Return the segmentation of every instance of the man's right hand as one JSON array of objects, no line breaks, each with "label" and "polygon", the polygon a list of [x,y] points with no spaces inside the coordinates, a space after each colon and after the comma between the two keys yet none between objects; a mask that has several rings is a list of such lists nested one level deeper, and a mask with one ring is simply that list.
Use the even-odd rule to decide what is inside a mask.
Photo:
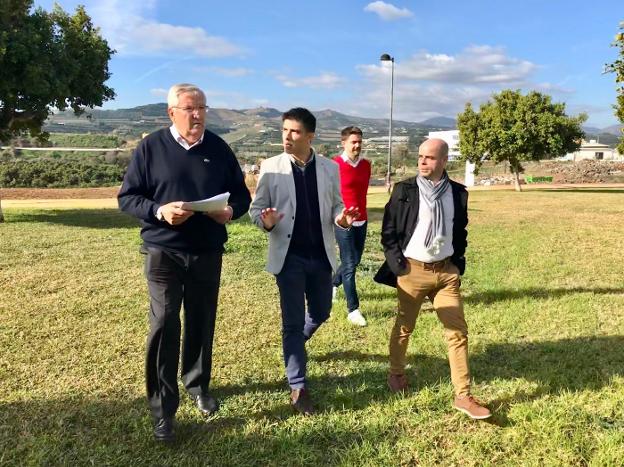
[{"label": "man's right hand", "polygon": [[284,213],[277,212],[276,208],[265,208],[267,209],[262,209],[260,218],[262,222],[265,229],[270,230],[284,217]]},{"label": "man's right hand", "polygon": [[164,220],[171,225],[178,225],[184,223],[188,218],[195,213],[192,211],[182,209],[181,207],[183,203],[182,201],[177,201],[166,204],[160,207],[160,210]]}]

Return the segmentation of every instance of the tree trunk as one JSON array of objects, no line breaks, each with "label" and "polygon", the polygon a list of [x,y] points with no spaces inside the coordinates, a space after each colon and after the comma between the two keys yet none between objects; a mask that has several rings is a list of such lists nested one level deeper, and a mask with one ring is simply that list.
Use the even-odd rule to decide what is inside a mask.
[{"label": "tree trunk", "polygon": [[517,167],[511,167],[512,170],[514,175],[514,181],[515,191],[520,192],[522,192],[522,189],[520,183],[519,174],[520,176],[519,171]]},{"label": "tree trunk", "polygon": [[1,198],[0,200],[0,223],[4,222],[4,218],[1,205]]}]

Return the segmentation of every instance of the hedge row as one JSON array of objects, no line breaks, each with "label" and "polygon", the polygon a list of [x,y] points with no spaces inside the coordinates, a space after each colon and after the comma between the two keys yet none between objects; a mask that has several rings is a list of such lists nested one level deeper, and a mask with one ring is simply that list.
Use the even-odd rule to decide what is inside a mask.
[{"label": "hedge row", "polygon": [[122,182],[125,169],[116,165],[103,163],[95,164],[47,160],[30,162],[26,161],[14,161],[0,162],[0,186],[7,188],[54,188],[107,186],[116,185]]}]

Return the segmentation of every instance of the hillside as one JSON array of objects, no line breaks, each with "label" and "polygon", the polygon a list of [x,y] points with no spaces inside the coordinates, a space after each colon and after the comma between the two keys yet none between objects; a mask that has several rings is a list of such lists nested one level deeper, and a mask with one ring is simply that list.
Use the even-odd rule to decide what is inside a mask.
[{"label": "hillside", "polygon": [[[57,132],[70,131],[115,132],[123,134],[138,134],[168,124],[167,106],[164,102],[125,109],[105,110],[90,110],[80,117],[75,117],[72,112],[62,112],[52,115],[46,124],[46,129]],[[217,129],[222,133],[245,127],[257,127],[278,128],[282,111],[273,108],[259,107],[259,108],[235,110],[234,109],[210,108],[207,115],[208,128]],[[326,131],[336,131],[348,125],[358,125],[373,133],[384,133],[388,127],[388,120],[348,115],[329,109],[313,111],[317,119],[317,128]],[[446,128],[452,126],[454,119],[431,119],[422,123],[394,120],[393,125],[399,134],[403,130]]]},{"label": "hillside", "polygon": [[[170,125],[166,103],[157,103],[124,109],[87,111],[83,116],[77,117],[71,112],[62,112],[51,116],[45,127],[47,131],[55,133],[100,133],[117,135],[127,139],[139,138],[143,134]],[[249,150],[267,151],[271,145],[279,143],[280,118],[283,112],[274,108],[260,107],[248,109],[209,108],[207,115],[207,128],[220,135],[230,143],[245,147]],[[384,118],[372,118],[349,115],[329,109],[312,110],[317,118],[317,143],[336,144],[339,139],[339,133],[342,128],[351,125],[361,126],[365,137],[384,137],[388,131],[388,120]],[[456,127],[456,119],[445,117],[437,117],[418,122],[393,120],[393,132],[395,136],[409,136],[411,148],[418,145],[430,130],[449,130]],[[615,125],[605,128],[586,127],[587,140],[594,139],[614,147],[623,125]]]}]

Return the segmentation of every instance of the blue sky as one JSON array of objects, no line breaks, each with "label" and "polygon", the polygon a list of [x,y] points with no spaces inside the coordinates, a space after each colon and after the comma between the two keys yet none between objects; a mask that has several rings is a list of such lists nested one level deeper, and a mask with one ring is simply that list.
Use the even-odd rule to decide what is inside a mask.
[{"label": "blue sky", "polygon": [[[71,12],[82,3],[116,53],[110,63],[110,83],[118,97],[103,108],[123,108],[164,101],[168,87],[177,82],[193,82],[205,90],[211,107],[244,108],[268,106],[282,110],[299,105],[316,110],[329,108],[353,115],[387,118],[389,111],[390,68],[379,61],[380,54],[388,53],[395,58],[394,118],[415,121],[437,116],[455,117],[468,101],[477,105],[502,89],[536,89],[566,103],[569,115],[584,111],[589,114],[588,125],[603,127],[617,123],[611,105],[616,101],[614,75],[603,73],[604,64],[615,59],[618,51],[610,45],[624,16],[623,0],[580,1],[576,0],[371,1],[341,0],[290,1],[215,1],[177,2],[166,0],[57,0],[64,9]],[[52,6],[52,0],[35,2],[48,11]]]}]

